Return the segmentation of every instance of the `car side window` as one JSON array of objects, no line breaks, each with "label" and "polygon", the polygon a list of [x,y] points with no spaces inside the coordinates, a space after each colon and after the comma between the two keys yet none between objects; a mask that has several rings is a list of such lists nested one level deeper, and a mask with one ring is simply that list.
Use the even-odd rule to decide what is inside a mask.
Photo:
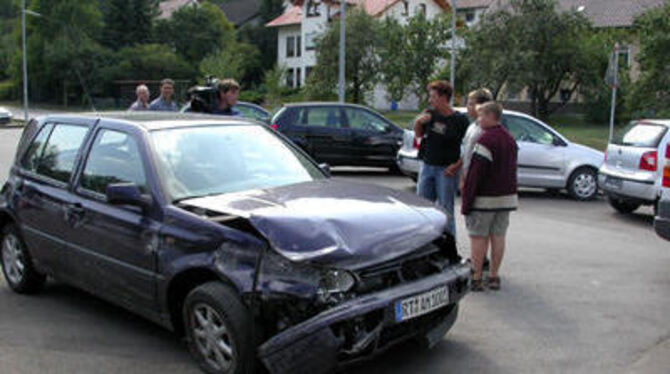
[{"label": "car side window", "polygon": [[377,116],[365,110],[356,108],[347,108],[345,111],[349,125],[352,129],[356,129],[384,133],[390,132],[391,129],[388,123],[387,123]]},{"label": "car side window", "polygon": [[21,161],[21,167],[26,170],[34,172],[37,170],[37,165],[42,153],[47,140],[53,128],[53,124],[47,124],[42,128],[29,146],[23,157]]},{"label": "car side window", "polygon": [[108,184],[121,183],[135,183],[143,193],[147,192],[145,171],[136,140],[127,134],[118,131],[103,129],[97,135],[88,156],[81,179],[81,188],[105,195]]},{"label": "car side window", "polygon": [[348,125],[342,115],[342,110],[338,107],[332,106],[334,107],[306,107],[301,110],[298,116],[298,125],[305,126],[321,127],[340,128],[346,128]]},{"label": "car side window", "polygon": [[525,118],[514,116],[508,116],[506,121],[508,130],[517,141],[547,145],[553,144],[554,140],[553,134],[534,122]]},{"label": "car side window", "polygon": [[43,150],[41,155],[38,160],[36,169],[37,173],[62,182],[68,182],[73,172],[77,156],[87,134],[88,128],[84,126],[61,124],[57,124],[51,133]]}]

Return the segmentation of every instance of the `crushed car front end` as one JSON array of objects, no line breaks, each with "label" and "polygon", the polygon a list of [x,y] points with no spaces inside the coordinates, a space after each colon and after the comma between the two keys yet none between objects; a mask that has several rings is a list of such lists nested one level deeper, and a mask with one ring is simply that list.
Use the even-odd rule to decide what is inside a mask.
[{"label": "crushed car front end", "polygon": [[270,373],[327,373],[336,368],[368,359],[393,345],[409,339],[416,339],[431,347],[439,342],[455,322],[458,311],[458,303],[468,291],[470,268],[466,263],[450,257],[451,248],[444,248],[444,245],[454,245],[453,240],[442,238],[399,258],[359,269],[347,270],[320,269],[316,266],[296,264],[272,254],[262,261],[258,284],[266,329],[270,328],[270,338],[258,347],[258,356]]}]

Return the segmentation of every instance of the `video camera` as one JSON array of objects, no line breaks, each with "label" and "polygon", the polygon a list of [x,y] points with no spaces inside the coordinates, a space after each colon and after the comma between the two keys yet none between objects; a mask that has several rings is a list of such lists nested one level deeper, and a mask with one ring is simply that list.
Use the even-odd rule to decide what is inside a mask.
[{"label": "video camera", "polygon": [[188,90],[190,105],[187,111],[191,112],[206,113],[211,113],[213,108],[218,104],[218,79],[212,76],[208,76],[204,79],[206,84],[192,87]]}]

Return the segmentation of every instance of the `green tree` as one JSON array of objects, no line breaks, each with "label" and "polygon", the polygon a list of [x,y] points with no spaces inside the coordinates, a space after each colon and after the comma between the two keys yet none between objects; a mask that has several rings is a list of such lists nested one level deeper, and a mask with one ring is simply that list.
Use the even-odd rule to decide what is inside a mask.
[{"label": "green tree", "polygon": [[499,91],[503,84],[515,91],[526,87],[531,101],[531,111],[535,116],[546,118],[559,107],[550,107],[551,101],[562,88],[572,97],[583,83],[592,78],[602,62],[593,59],[594,53],[586,46],[593,31],[589,21],[582,13],[573,11],[559,12],[555,0],[510,0],[510,5],[484,17],[479,26],[474,28],[466,38],[467,43],[461,59],[462,68],[476,85],[490,85],[495,90]]},{"label": "green tree", "polygon": [[160,42],[169,45],[175,49],[177,53],[189,62],[197,65],[208,55],[224,48],[235,41],[234,26],[226,19],[225,15],[218,6],[206,1],[196,6],[185,6],[173,13],[170,19],[157,21],[155,28],[155,39]]},{"label": "green tree", "polygon": [[638,58],[641,73],[639,79],[634,85],[631,98],[631,106],[634,110],[648,112],[653,111],[655,115],[666,116],[670,115],[670,80],[670,3],[666,2],[665,6],[648,11],[636,20],[634,25],[639,37],[640,51]]},{"label": "green tree", "polygon": [[259,24],[249,24],[244,26],[238,30],[238,39],[242,42],[255,45],[260,53],[258,69],[252,71],[248,71],[244,78],[244,82],[259,83],[262,78],[265,71],[273,68],[277,57],[277,28],[266,28],[264,25],[283,13],[284,9],[283,0],[263,0],[260,7],[259,16],[260,20]]},{"label": "green tree", "polygon": [[282,85],[286,78],[286,69],[284,66],[276,65],[271,69],[266,71],[264,75],[264,84],[267,92],[266,97],[266,104],[271,108],[275,108],[281,105],[282,93]]},{"label": "green tree", "polygon": [[197,75],[197,71],[189,64],[171,50],[167,45],[159,44],[141,44],[122,48],[114,57],[114,63],[107,68],[105,72],[105,80],[108,82],[115,80],[133,80],[137,79],[146,80],[159,80],[167,77],[171,77],[175,79],[191,79]]},{"label": "green tree", "polygon": [[[377,35],[378,21],[370,16],[363,10],[355,8],[347,13],[346,20],[347,37],[346,42],[346,70],[347,94],[352,103],[363,103],[365,94],[373,89],[378,80]],[[338,77],[339,46],[339,22],[332,22],[328,28],[316,42],[316,49],[317,63],[308,79],[307,88],[310,97],[321,98],[331,96],[336,89]]]},{"label": "green tree", "polygon": [[387,93],[387,99],[398,102],[402,100],[405,95],[411,80],[411,76],[407,70],[406,63],[405,52],[403,48],[405,35],[404,29],[396,19],[388,17],[384,20],[379,29],[378,47],[380,82],[385,86]]},{"label": "green tree", "polygon": [[111,48],[115,49],[139,43],[144,43],[151,40],[153,24],[155,17],[157,16],[158,4],[155,0],[108,0],[100,2],[104,18],[103,43]]},{"label": "green tree", "polygon": [[212,75],[221,78],[233,78],[239,81],[246,83],[243,79],[248,71],[257,69],[260,54],[258,50],[255,46],[244,43],[231,43],[226,49],[222,49],[215,53],[211,54],[202,60],[199,66],[201,74],[204,76]]}]

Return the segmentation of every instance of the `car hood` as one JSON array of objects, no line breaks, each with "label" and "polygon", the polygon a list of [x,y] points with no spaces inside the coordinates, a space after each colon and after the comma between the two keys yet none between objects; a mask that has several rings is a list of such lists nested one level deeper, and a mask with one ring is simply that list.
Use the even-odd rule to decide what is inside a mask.
[{"label": "car hood", "polygon": [[431,203],[412,194],[372,185],[328,180],[323,180],[273,188],[197,198],[181,201],[180,206],[194,207],[247,219],[250,224],[267,239],[275,250],[290,260],[298,262],[308,261],[324,265],[355,269],[386,261],[401,256],[427,244],[439,237],[444,231],[446,216]]}]

